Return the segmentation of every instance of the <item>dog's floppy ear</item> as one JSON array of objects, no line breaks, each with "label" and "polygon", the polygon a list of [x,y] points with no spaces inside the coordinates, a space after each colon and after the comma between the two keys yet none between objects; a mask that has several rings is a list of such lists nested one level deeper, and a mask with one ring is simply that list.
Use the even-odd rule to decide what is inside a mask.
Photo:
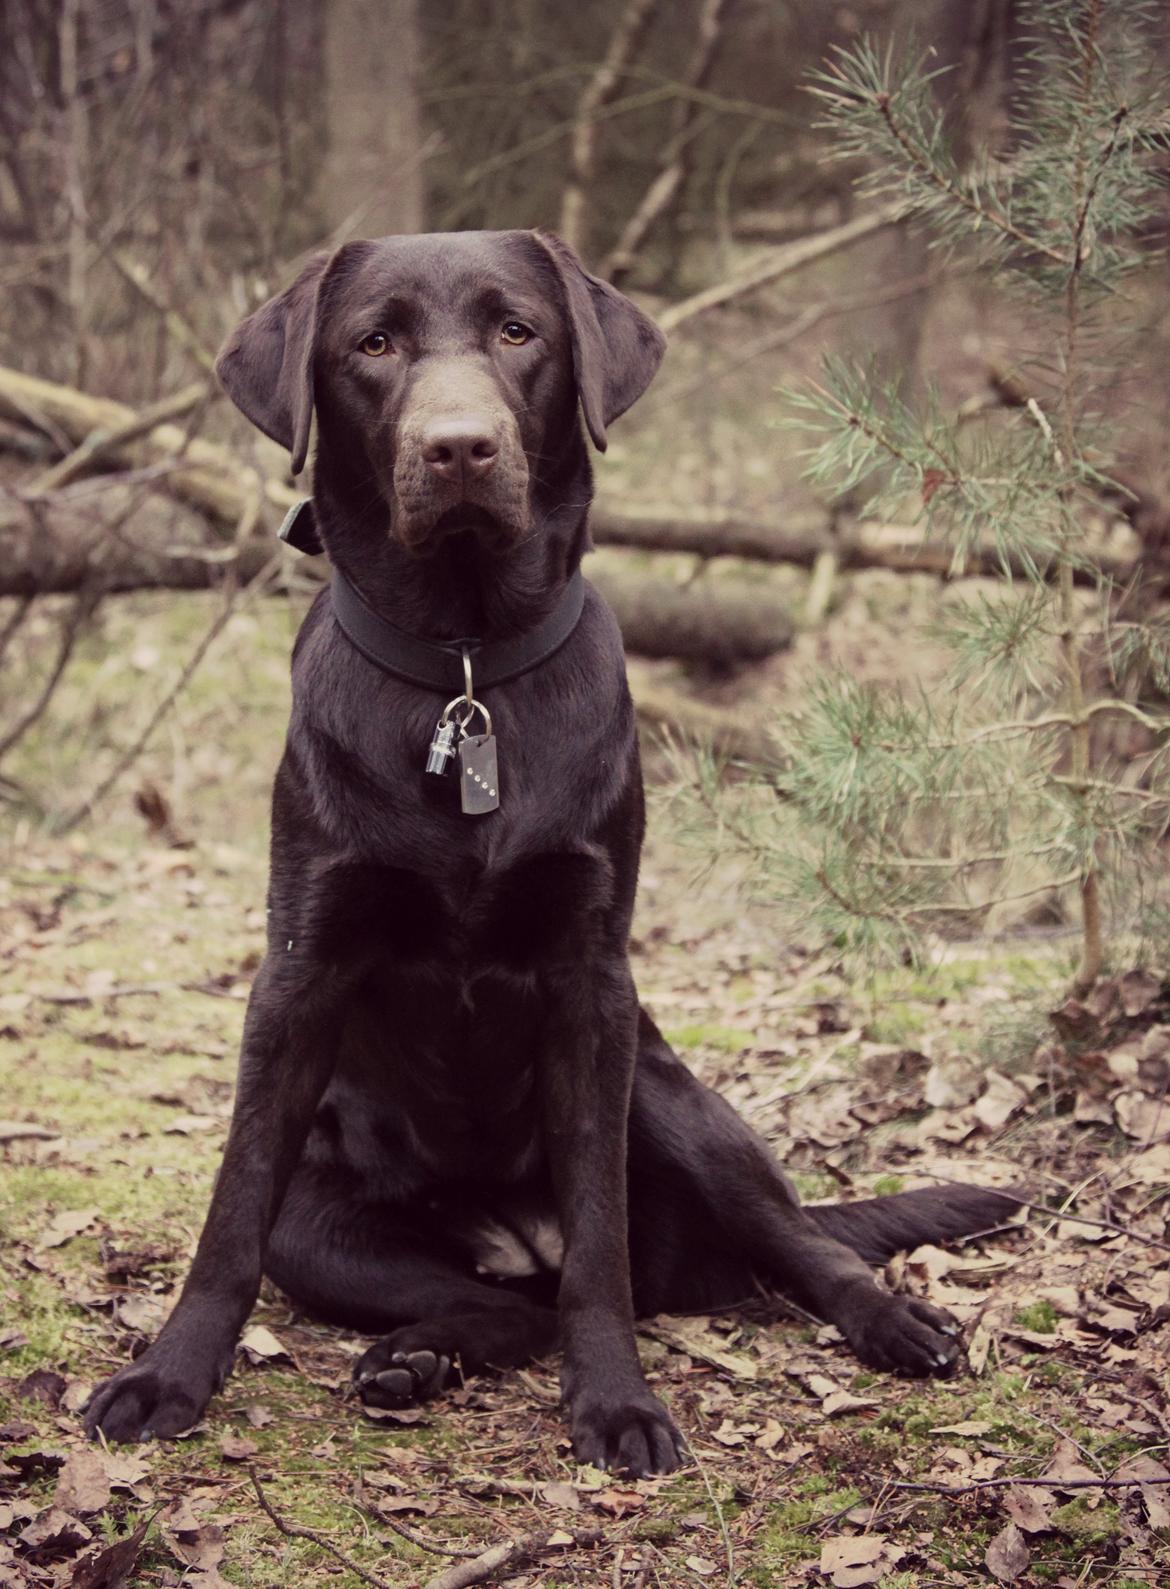
[{"label": "dog's floppy ear", "polygon": [[556,235],[539,231],[534,234],[552,262],[560,280],[568,311],[575,372],[583,415],[591,438],[599,451],[606,449],[606,428],[643,394],[660,365],[667,339],[652,320],[610,284],[586,272],[575,252]]},{"label": "dog's floppy ear", "polygon": [[216,372],[230,399],[259,429],[291,453],[291,473],[299,475],[306,461],[313,406],[313,357],[321,289],[341,251],[336,254],[315,253],[291,285],[245,318],[228,338],[216,359]]}]

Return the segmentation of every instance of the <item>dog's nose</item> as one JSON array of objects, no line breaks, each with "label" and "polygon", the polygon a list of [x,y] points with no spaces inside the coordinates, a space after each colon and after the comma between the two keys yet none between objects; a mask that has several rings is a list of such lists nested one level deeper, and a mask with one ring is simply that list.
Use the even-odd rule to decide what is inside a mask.
[{"label": "dog's nose", "polygon": [[498,453],[498,443],[490,425],[478,417],[451,417],[431,422],[424,431],[421,440],[423,459],[431,470],[445,480],[468,479],[485,475],[494,467]]}]

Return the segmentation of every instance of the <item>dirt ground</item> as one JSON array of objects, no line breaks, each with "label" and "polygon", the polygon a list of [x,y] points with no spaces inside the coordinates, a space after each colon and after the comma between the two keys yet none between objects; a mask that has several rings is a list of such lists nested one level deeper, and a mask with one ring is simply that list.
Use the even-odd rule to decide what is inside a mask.
[{"label": "dirt ground", "polygon": [[[30,819],[7,826],[0,905],[0,1583],[217,1585],[526,1583],[532,1585],[885,1585],[897,1589],[972,1583],[1144,1586],[1170,1581],[1170,1290],[1168,1286],[1170,995],[1158,969],[1113,977],[1086,1008],[1065,999],[1071,940],[1042,934],[951,946],[931,974],[849,975],[822,946],[782,938],[775,919],[673,831],[670,803],[655,798],[635,938],[635,968],[644,998],[683,1056],[767,1135],[809,1198],[845,1198],[950,1178],[1026,1187],[1035,1207],[1020,1224],[946,1252],[927,1247],[894,1264],[885,1281],[950,1307],[965,1325],[969,1364],[955,1379],[922,1386],[860,1371],[832,1331],[763,1296],[728,1317],[644,1320],[639,1339],[650,1378],[690,1440],[692,1462],[673,1477],[633,1483],[574,1464],[557,1410],[556,1361],[467,1383],[424,1409],[371,1421],[347,1391],[362,1339],[310,1322],[267,1288],[226,1387],[198,1428],[176,1443],[106,1451],[83,1443],[76,1413],[90,1386],[149,1340],[170,1308],[200,1227],[229,1114],[244,1000],[263,945],[267,785],[279,751],[295,605],[239,613],[146,756],[91,822],[56,840]],[[55,710],[52,733],[31,746],[13,774],[82,795],[136,729],[132,685],[163,686],[204,620],[197,599],[115,605]],[[474,1556],[515,1543],[490,1565]]]}]

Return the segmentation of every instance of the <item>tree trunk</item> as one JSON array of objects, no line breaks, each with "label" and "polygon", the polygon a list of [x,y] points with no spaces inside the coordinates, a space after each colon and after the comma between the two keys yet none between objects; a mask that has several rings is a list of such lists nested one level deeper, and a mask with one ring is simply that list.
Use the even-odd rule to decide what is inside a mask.
[{"label": "tree trunk", "polygon": [[318,200],[323,220],[336,236],[374,236],[423,230],[425,212],[421,130],[416,88],[418,64],[418,30],[415,0],[328,0],[325,10],[323,53],[326,146],[318,181]]}]

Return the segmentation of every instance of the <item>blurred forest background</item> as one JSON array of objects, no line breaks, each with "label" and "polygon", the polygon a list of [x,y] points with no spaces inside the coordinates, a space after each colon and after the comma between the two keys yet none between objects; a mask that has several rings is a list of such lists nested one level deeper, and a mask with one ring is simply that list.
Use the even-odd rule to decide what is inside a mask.
[{"label": "blurred forest background", "polygon": [[[862,39],[916,61],[960,193],[995,197],[1030,166],[1037,72],[1068,17],[1134,25],[1134,82],[1165,81],[1170,12],[1135,0],[1047,0],[1040,23],[1015,0],[0,0],[0,1115],[0,1582],[270,1583],[441,1582],[443,1542],[530,1541],[511,1564],[531,1584],[966,1584],[1152,1585],[1170,1574],[1167,1396],[1170,1014],[1165,974],[1170,545],[1170,200],[1163,186],[1124,235],[1128,269],[1077,387],[1077,414],[1112,421],[1074,460],[1052,432],[1067,372],[1068,312],[1019,292],[1015,264],[952,232],[947,246],[879,187],[892,155],[877,140],[842,150],[808,81]],[[277,544],[276,527],[307,485],[222,397],[210,369],[217,346],[242,315],[286,283],[308,250],[396,230],[530,226],[556,229],[670,333],[663,372],[599,459],[590,573],[619,613],[656,801],[633,947],[639,986],[675,1046],[770,1138],[808,1196],[841,1196],[941,1177],[1030,1185],[1042,1215],[984,1251],[922,1252],[888,1279],[953,1309],[969,1330],[973,1378],[924,1390],[853,1374],[825,1332],[761,1308],[730,1320],[650,1321],[641,1341],[653,1376],[690,1432],[697,1466],[673,1480],[626,1486],[574,1471],[559,1437],[554,1367],[470,1384],[415,1427],[366,1424],[344,1397],[357,1342],[297,1316],[271,1288],[229,1388],[192,1441],[120,1457],[81,1450],[73,1415],[89,1386],[154,1333],[181,1280],[226,1128],[243,1003],[263,946],[267,803],[287,712],[289,647],[326,570]],[[825,360],[868,359],[851,435],[866,431],[868,394],[898,388],[952,464],[895,458],[879,495],[858,451],[808,475],[809,422],[780,389],[826,392]],[[1054,724],[1073,741],[1012,739],[971,808],[930,782],[930,810],[896,827],[939,717],[954,705]],[[849,805],[826,757],[807,809],[845,848],[795,881],[775,791],[801,805],[790,763],[826,744],[808,724],[891,753],[881,799]],[[962,510],[962,459],[1017,459],[1019,437],[1034,443],[1014,537]],[[930,975],[900,945],[879,972],[845,959],[881,912],[862,897],[870,876],[895,925],[924,928]],[[1083,234],[1099,180],[1091,163],[1083,216],[1012,212],[1095,269],[1111,239]],[[1060,517],[1063,619],[1027,529]],[[1103,958],[1067,997],[1086,911],[1108,920]],[[1053,683],[1072,634],[1083,698],[1123,703],[1082,718]],[[289,1537],[239,1474],[253,1460],[280,1514],[350,1553]],[[922,908],[887,868],[895,828],[899,865],[945,881]],[[1117,109],[1091,129],[1104,171],[1131,109],[1112,82]],[[890,691],[937,714],[930,734],[871,705]],[[990,688],[992,645],[1018,653],[1007,712]],[[979,666],[957,671],[940,629],[965,622]],[[1156,120],[1144,148],[1156,177],[1170,170]]]},{"label": "blurred forest background", "polygon": [[[1014,158],[1028,86],[1025,9],[1011,0],[703,0],[683,9],[643,0],[565,8],[532,0],[417,6],[407,0],[165,4],[152,0],[5,0],[0,78],[0,220],[5,308],[0,319],[0,645],[0,785],[7,817],[70,829],[117,789],[115,812],[135,785],[156,822],[199,825],[198,764],[160,778],[148,753],[205,653],[262,592],[302,600],[321,571],[273,551],[273,528],[294,496],[285,458],[229,411],[208,371],[216,346],[241,315],[285,282],[306,250],[384,231],[541,225],[559,230],[595,268],[642,299],[672,336],[671,353],[653,390],[622,428],[601,473],[593,574],[617,609],[631,654],[644,718],[755,756],[765,701],[800,690],[809,664],[834,659],[865,678],[943,676],[939,654],[912,655],[906,614],[948,599],[939,577],[998,572],[978,546],[960,561],[924,533],[920,501],[883,523],[867,512],[864,492],[809,486],[777,387],[817,372],[827,352],[862,350],[910,394],[933,386],[956,423],[1019,407],[1018,357],[1031,328],[997,270],[930,247],[929,233],[855,193],[873,158],[836,158],[808,87],[808,73],[865,34],[884,47],[922,49],[957,165]],[[1099,554],[1110,578],[1157,581],[1170,541],[1164,210],[1142,239],[1151,267],[1137,286],[1142,308],[1112,340],[1098,400],[1125,413]],[[181,630],[155,649],[119,644],[120,622],[168,614]],[[1170,23],[1155,10],[1142,21],[1150,61],[1165,60]],[[126,592],[217,591],[222,603],[130,599]]]}]

